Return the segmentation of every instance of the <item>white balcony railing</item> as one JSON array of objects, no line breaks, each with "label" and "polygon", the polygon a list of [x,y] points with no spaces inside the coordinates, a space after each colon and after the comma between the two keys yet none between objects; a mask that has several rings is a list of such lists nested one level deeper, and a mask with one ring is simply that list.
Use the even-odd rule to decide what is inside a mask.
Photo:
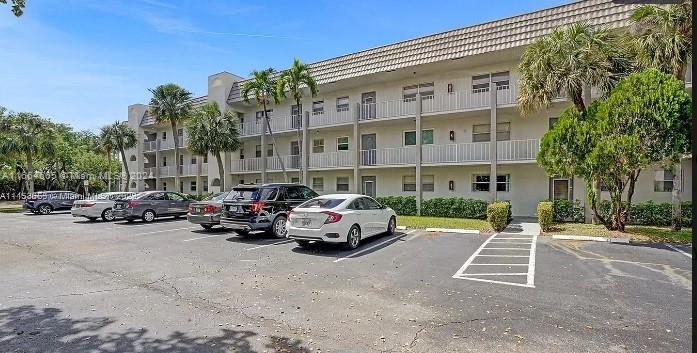
[{"label": "white balcony railing", "polygon": [[353,121],[353,110],[347,108],[338,110],[336,109],[327,109],[320,113],[313,113],[309,118],[309,127],[325,126],[330,125],[342,124],[349,123]]},{"label": "white balcony railing", "polygon": [[388,148],[378,149],[362,150],[360,158],[361,165],[366,166],[395,165],[402,165],[415,164],[416,156],[416,148],[411,146],[409,147]]},{"label": "white balcony railing", "polygon": [[535,160],[540,147],[540,139],[529,139],[527,140],[519,140],[497,141],[497,161],[520,161]]},{"label": "white balcony railing", "polygon": [[[174,149],[174,140],[172,139],[168,139],[166,140],[160,140],[160,150],[163,150]],[[180,147],[180,148],[185,147],[184,143],[185,141],[183,137],[184,136],[178,136],[178,143]]]},{"label": "white balcony railing", "polygon": [[322,168],[329,168],[350,167],[354,166],[354,151],[336,151],[338,152],[311,153],[309,157],[309,166],[311,169]]},{"label": "white balcony railing", "polygon": [[422,145],[422,160],[424,164],[439,164],[456,163],[479,162],[485,162],[490,160],[490,144],[487,142],[481,142],[477,143],[465,143],[457,144],[435,145]]},{"label": "white balcony railing", "polygon": [[157,150],[158,142],[160,140],[153,140],[149,141],[145,140],[147,141],[143,141],[143,151],[146,152],[155,151]]},{"label": "white balcony railing", "polygon": [[155,178],[156,174],[156,167],[145,167],[143,170],[146,176],[144,177],[149,178]]},{"label": "white balcony railing", "polygon": [[[232,159],[230,171],[231,173],[242,172],[256,172],[261,170],[261,158],[249,158],[245,159]],[[289,155],[281,157],[286,170],[295,170],[300,169],[301,157],[298,155]],[[281,165],[277,157],[267,157],[267,171],[282,171]]]},{"label": "white balcony railing", "polygon": [[[197,176],[198,168],[197,164],[187,164],[179,166],[180,176]],[[175,176],[176,171],[174,166],[159,166],[160,177],[171,177]],[[208,164],[204,163],[201,167],[201,175],[207,175],[208,168]],[[154,168],[150,168],[153,169],[154,174]]]}]

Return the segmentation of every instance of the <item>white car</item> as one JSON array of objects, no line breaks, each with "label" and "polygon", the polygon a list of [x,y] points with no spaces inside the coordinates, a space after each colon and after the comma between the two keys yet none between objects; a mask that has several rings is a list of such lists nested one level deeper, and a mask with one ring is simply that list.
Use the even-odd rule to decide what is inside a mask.
[{"label": "white car", "polygon": [[125,199],[136,194],[132,192],[108,192],[98,194],[94,199],[76,200],[71,209],[71,213],[73,217],[83,217],[93,221],[100,217],[105,221],[114,221],[113,208],[115,200]]},{"label": "white car", "polygon": [[356,194],[333,194],[323,195],[309,200],[295,208],[290,213],[286,224],[287,232],[287,237],[293,239],[303,248],[313,241],[342,244],[345,249],[353,249],[357,248],[361,240],[382,233],[393,234],[396,227],[396,214],[391,208],[381,205],[376,201],[368,196]]}]

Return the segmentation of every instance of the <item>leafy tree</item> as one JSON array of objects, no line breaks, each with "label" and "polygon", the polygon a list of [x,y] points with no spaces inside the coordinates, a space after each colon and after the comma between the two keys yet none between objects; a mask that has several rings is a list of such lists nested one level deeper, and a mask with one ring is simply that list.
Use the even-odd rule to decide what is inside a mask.
[{"label": "leafy tree", "polygon": [[[686,70],[692,56],[692,0],[687,0],[679,4],[675,4],[668,7],[660,7],[652,5],[647,5],[637,8],[633,14],[636,50],[639,63],[642,67],[657,69],[667,73],[671,73],[684,82]],[[674,173],[673,186],[671,197],[673,208],[672,226],[673,230],[679,230],[681,226],[681,166],[679,162],[671,167]]]},{"label": "leafy tree", "polygon": [[[278,153],[273,133],[267,111],[267,107],[273,103],[278,104],[280,101],[277,92],[277,84],[273,77],[276,73],[272,67],[261,71],[254,70],[251,74],[252,79],[245,82],[241,90],[241,95],[245,103],[250,103],[250,93],[254,96],[258,106],[263,109],[263,115],[265,123],[272,141],[273,150],[280,164],[285,181],[288,181],[287,173],[281,157]],[[262,165],[265,166],[266,151],[266,147],[262,142]],[[262,175],[262,182],[266,181],[265,169]],[[262,139],[264,134],[262,130]]]},{"label": "leafy tree", "polygon": [[[564,111],[559,120],[543,137],[537,160],[547,173],[565,176],[577,175],[585,178],[589,201],[594,213],[608,229],[623,231],[628,218],[636,181],[644,168],[666,160],[676,161],[690,149],[690,118],[692,111],[691,98],[685,91],[682,83],[673,76],[649,69],[639,73],[633,74],[619,83],[605,100],[593,102],[584,113],[572,107]],[[609,190],[612,207],[609,220],[599,214],[596,201],[599,196],[593,186],[593,180],[601,181]]]},{"label": "leafy tree", "polygon": [[[26,0],[11,0],[12,4],[11,10],[16,17],[18,17],[22,16],[24,11]],[[7,0],[0,0],[1,5],[2,4],[7,4]]]},{"label": "leafy tree", "polygon": [[55,149],[55,144],[53,140],[55,124],[49,120],[42,118],[36,114],[25,112],[15,113],[11,112],[4,116],[0,117],[0,153],[9,156],[14,156],[18,159],[23,159],[26,163],[26,180],[29,194],[34,192],[34,164],[36,160],[45,157],[50,157]]},{"label": "leafy tree", "polygon": [[[177,125],[189,117],[191,106],[189,101],[191,98],[191,93],[176,84],[168,83],[149,90],[153,96],[150,101],[149,107],[149,111],[155,118],[158,123],[169,123],[171,127],[175,148],[175,160],[177,164],[180,157],[178,134],[177,133]],[[175,168],[175,181],[176,189],[182,192],[180,180],[180,172],[179,168]]]},{"label": "leafy tree", "polygon": [[229,111],[222,115],[216,102],[212,102],[206,104],[199,108],[194,110],[191,117],[186,126],[189,137],[187,144],[187,148],[194,153],[202,155],[210,152],[215,156],[217,161],[220,180],[220,185],[221,191],[225,191],[225,179],[224,166],[221,155],[222,152],[232,152],[237,150],[241,147],[241,143],[239,139],[238,122],[235,112]]},{"label": "leafy tree", "polygon": [[565,28],[557,28],[550,34],[535,41],[523,53],[519,67],[520,75],[520,88],[518,100],[520,111],[525,114],[548,107],[552,101],[562,94],[566,94],[579,112],[585,112],[588,102],[584,101],[583,92],[584,88],[597,87],[606,93],[631,69],[625,42],[627,38],[620,33],[603,28],[595,28],[587,23],[577,23]]},{"label": "leafy tree", "polygon": [[[316,82],[310,72],[307,65],[300,62],[299,59],[295,58],[291,67],[282,72],[277,82],[277,91],[276,95],[280,98],[285,98],[286,92],[290,93],[298,108],[300,123],[297,124],[299,146],[301,156],[302,154],[303,142],[300,130],[302,123],[301,101],[303,97],[303,87],[307,87],[312,97],[314,97],[318,91]],[[302,180],[302,168],[299,172],[299,179]]]},{"label": "leafy tree", "polygon": [[122,191],[127,191],[130,183],[130,174],[128,166],[128,160],[126,159],[125,150],[135,147],[137,143],[136,131],[124,121],[118,121],[113,124],[109,130],[111,134],[115,149],[119,151],[125,175],[125,182],[122,187]]}]

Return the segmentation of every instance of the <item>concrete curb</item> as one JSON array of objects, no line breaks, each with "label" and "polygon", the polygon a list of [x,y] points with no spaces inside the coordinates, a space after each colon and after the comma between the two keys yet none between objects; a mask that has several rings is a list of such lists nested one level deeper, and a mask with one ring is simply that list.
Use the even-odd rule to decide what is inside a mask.
[{"label": "concrete curb", "polygon": [[566,235],[553,235],[551,239],[564,240],[590,241],[603,242],[617,243],[624,244],[629,244],[629,238],[614,238],[600,237],[588,236]]},{"label": "concrete curb", "polygon": [[450,233],[469,234],[480,234],[480,230],[465,229],[461,229],[441,228],[426,228],[425,231],[428,232],[445,232]]}]

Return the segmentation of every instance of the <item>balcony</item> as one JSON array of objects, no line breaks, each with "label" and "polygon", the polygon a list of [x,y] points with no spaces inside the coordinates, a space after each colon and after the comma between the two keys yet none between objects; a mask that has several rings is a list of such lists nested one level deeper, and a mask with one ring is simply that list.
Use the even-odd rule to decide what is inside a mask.
[{"label": "balcony", "polygon": [[[261,158],[249,158],[245,159],[232,159],[230,171],[231,173],[252,172],[257,172],[261,171]],[[300,169],[301,157],[298,155],[287,155],[281,157],[286,170],[296,170]],[[267,171],[282,171],[281,165],[277,157],[266,157],[267,162]]]},{"label": "balcony", "polygon": [[[345,109],[328,109],[321,112],[313,112],[309,118],[309,127],[317,127],[344,124],[350,124],[353,120],[353,110],[347,108]],[[271,130],[275,133],[294,131],[302,128],[302,117],[295,115],[274,117],[273,114],[269,119]],[[256,120],[255,121],[247,122],[239,125],[240,136],[260,135],[262,130],[262,119]]]},{"label": "balcony", "polygon": [[[179,166],[180,176],[184,177],[185,176],[196,176],[198,168],[197,169],[197,164],[188,164]],[[174,177],[176,172],[175,166],[163,166],[159,167],[160,177]],[[201,175],[207,175],[208,169],[208,164],[204,162],[201,166]]]},{"label": "balcony", "polygon": [[[172,139],[169,139],[165,140],[160,140],[159,149],[161,150],[165,150],[174,149],[174,140]],[[185,147],[184,143],[185,141],[183,136],[178,136],[178,141],[180,148],[181,148]]]},{"label": "balcony", "polygon": [[345,167],[354,167],[354,151],[336,151],[338,152],[311,153],[309,157],[309,165],[310,169],[340,168]]},{"label": "balcony", "polygon": [[160,140],[146,140],[144,141],[143,142],[143,151],[146,152],[153,152],[157,150],[158,146],[158,141]]}]

